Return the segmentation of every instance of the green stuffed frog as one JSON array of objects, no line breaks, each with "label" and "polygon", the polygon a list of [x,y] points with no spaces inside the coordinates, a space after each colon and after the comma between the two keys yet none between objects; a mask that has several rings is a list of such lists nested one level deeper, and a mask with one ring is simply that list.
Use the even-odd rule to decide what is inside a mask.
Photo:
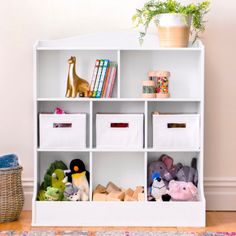
[{"label": "green stuffed frog", "polygon": [[[65,187],[59,182],[59,185],[57,182],[57,178],[61,180],[62,173],[62,171],[59,175],[56,171],[55,176],[54,174],[55,170],[59,169],[63,171],[68,169],[64,162],[60,161],[53,161],[55,162],[51,163],[44,176],[44,178],[42,183],[40,186],[39,191],[37,196],[37,200],[42,201],[46,200],[45,197],[45,192],[47,191],[47,187],[60,187],[62,192]],[[54,184],[51,183],[54,182]],[[53,178],[56,177],[55,179]],[[58,176],[56,175],[58,174]],[[63,174],[64,176],[64,173]]]},{"label": "green stuffed frog", "polygon": [[47,187],[47,191],[45,193],[45,199],[48,201],[59,201],[63,200],[63,193],[60,189],[53,187]]},{"label": "green stuffed frog", "polygon": [[68,169],[66,165],[65,166],[64,162],[60,161],[56,161],[52,163],[51,163],[44,176],[44,180],[41,185],[40,188],[40,190],[43,189],[46,191],[48,186],[52,186],[52,175],[56,169],[66,170]]},{"label": "green stuffed frog", "polygon": [[65,187],[65,183],[63,181],[65,176],[64,175],[64,171],[61,169],[56,169],[53,173],[51,178],[52,186],[53,187],[59,189],[63,192],[64,192]]}]

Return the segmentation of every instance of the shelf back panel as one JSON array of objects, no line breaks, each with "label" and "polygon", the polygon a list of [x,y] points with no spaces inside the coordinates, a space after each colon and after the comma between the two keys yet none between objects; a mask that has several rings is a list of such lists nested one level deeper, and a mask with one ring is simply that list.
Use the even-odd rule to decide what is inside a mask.
[{"label": "shelf back panel", "polygon": [[144,153],[127,152],[117,153],[113,152],[105,153],[96,152],[98,153],[93,153],[93,189],[99,184],[106,186],[109,181],[111,181],[118,186],[124,188],[134,188],[137,186],[144,186]]}]

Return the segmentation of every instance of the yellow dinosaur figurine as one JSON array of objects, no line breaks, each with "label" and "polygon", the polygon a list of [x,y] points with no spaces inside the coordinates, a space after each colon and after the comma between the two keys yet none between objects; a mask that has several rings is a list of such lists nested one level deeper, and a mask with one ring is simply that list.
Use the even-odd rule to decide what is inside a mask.
[{"label": "yellow dinosaur figurine", "polygon": [[87,97],[88,96],[89,88],[89,83],[85,80],[80,78],[76,73],[76,68],[75,70],[76,62],[76,57],[73,56],[72,55],[68,61],[69,65],[69,69],[67,83],[66,97],[72,97],[74,98],[78,96],[78,95],[81,96]]}]

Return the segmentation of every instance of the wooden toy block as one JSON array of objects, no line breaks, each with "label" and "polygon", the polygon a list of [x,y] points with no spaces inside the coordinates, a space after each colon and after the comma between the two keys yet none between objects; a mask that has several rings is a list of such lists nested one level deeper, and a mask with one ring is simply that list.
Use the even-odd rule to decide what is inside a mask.
[{"label": "wooden toy block", "polygon": [[103,193],[94,193],[93,196],[93,201],[106,201],[107,199],[107,194]]},{"label": "wooden toy block", "polygon": [[98,184],[100,185],[97,185],[94,191],[94,193],[106,193],[106,188],[102,185]]},{"label": "wooden toy block", "polygon": [[120,191],[114,191],[116,192],[112,192],[108,194],[108,198],[113,198],[111,199],[115,198],[120,200],[123,201],[125,196],[125,193]]},{"label": "wooden toy block", "polygon": [[118,198],[114,198],[110,197],[109,196],[108,194],[106,200],[109,201],[122,201]]},{"label": "wooden toy block", "polygon": [[144,187],[142,186],[137,186],[136,189],[138,192],[143,192],[144,191]]},{"label": "wooden toy block", "polygon": [[144,193],[138,193],[138,201],[145,201],[145,197]]},{"label": "wooden toy block", "polygon": [[143,186],[137,186],[134,192],[132,197],[138,201],[138,195],[139,193],[143,193],[144,191],[144,190]]},{"label": "wooden toy block", "polygon": [[132,197],[133,196],[125,195],[124,201],[138,201]]},{"label": "wooden toy block", "polygon": [[121,189],[113,183],[111,182],[109,182],[106,187],[106,191],[109,193],[119,191],[121,191]]},{"label": "wooden toy block", "polygon": [[132,197],[134,193],[134,191],[130,188],[129,188],[125,190],[125,195],[131,196]]}]

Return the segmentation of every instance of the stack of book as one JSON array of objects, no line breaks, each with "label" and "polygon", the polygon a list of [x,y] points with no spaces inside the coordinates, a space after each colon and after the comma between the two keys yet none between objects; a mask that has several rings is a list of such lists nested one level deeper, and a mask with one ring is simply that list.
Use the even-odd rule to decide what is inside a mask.
[{"label": "stack of book", "polygon": [[106,59],[100,59],[102,60],[97,59],[95,63],[95,67],[94,68],[91,82],[89,92],[89,96],[93,98],[111,98],[112,96],[113,89],[115,82],[117,71],[117,64]]}]

